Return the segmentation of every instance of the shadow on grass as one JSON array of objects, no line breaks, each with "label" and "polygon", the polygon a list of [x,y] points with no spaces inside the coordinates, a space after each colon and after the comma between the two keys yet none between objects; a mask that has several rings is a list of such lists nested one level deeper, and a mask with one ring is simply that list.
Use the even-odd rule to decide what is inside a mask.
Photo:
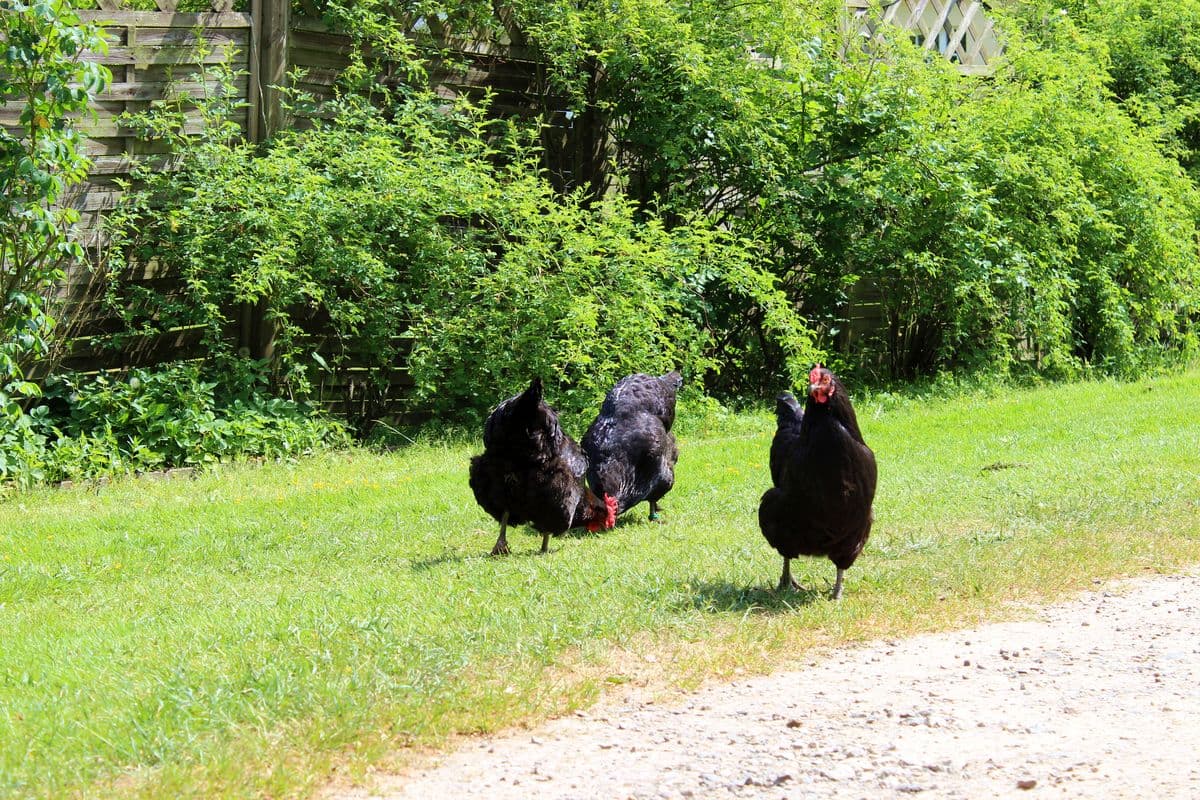
[{"label": "shadow on grass", "polygon": [[486,545],[481,538],[479,550],[470,552],[447,552],[412,562],[411,566],[414,571],[427,571],[443,565],[479,560],[486,562],[535,557],[551,557],[564,546],[566,540],[580,539],[604,535],[608,531],[590,532],[585,529],[572,529],[563,534],[551,536],[548,553],[542,553],[540,549],[542,535],[529,529],[529,536],[523,531],[517,534],[510,528],[507,539],[510,549],[508,554],[500,556],[491,556],[490,547],[494,545],[494,539],[488,537]]},{"label": "shadow on grass", "polygon": [[710,582],[699,582],[691,584],[691,595],[690,606],[695,609],[711,613],[732,613],[784,614],[824,599],[826,593],[818,590],[806,588],[795,590],[780,591],[773,587],[737,585],[722,581]]},{"label": "shadow on grass", "polygon": [[555,551],[553,537],[550,551],[544,554],[540,552],[540,536],[536,541],[532,541],[528,548],[522,547],[510,540],[509,544],[511,549],[509,554],[498,556],[492,556],[488,545],[483,545],[476,551],[464,553],[458,552],[446,552],[437,556],[433,556],[412,562],[411,567],[414,571],[421,572],[428,571],[447,564],[460,564],[466,562],[480,561],[481,566],[493,562],[501,562],[508,560],[552,556]]},{"label": "shadow on grass", "polygon": [[666,524],[666,520],[662,518],[651,520],[643,515],[620,517],[616,523],[616,527],[635,527],[633,528],[646,527],[655,529]]},{"label": "shadow on grass", "polygon": [[431,570],[446,564],[456,564],[477,559],[486,556],[487,550],[481,548],[478,553],[460,553],[446,552],[440,555],[428,557],[411,563],[411,568],[415,571],[421,572]]},{"label": "shadow on grass", "polygon": [[[523,526],[514,526],[509,528],[508,539],[511,552],[507,555],[494,557],[499,559],[520,558],[535,556],[553,556],[557,550],[556,543],[560,545],[570,540],[579,540],[611,534],[612,530],[589,531],[585,528],[572,528],[564,533],[551,536],[549,553],[540,553],[541,533]],[[481,544],[479,551],[466,553],[449,552],[412,562],[412,569],[416,571],[426,571],[445,564],[459,563],[480,558],[490,558],[490,550],[487,545]],[[631,519],[618,518],[615,527],[639,526],[657,526],[659,523],[636,517]],[[525,539],[530,544],[528,549],[524,547]],[[494,538],[487,541],[494,543]]]}]

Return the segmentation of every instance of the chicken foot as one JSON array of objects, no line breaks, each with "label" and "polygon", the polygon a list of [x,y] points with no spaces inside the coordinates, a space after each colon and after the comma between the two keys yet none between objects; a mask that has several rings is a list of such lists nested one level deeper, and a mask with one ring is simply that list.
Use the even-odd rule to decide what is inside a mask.
[{"label": "chicken foot", "polygon": [[845,570],[839,567],[837,571],[835,583],[831,593],[831,600],[840,601],[842,597],[843,589],[843,583]]},{"label": "chicken foot", "polygon": [[790,570],[790,558],[784,558],[784,562],[783,571],[776,591],[784,591],[789,589],[798,590],[802,588],[796,580],[792,576]]},{"label": "chicken foot", "polygon": [[508,555],[510,552],[506,537],[506,527],[509,516],[509,512],[505,510],[500,521],[500,531],[499,536],[491,552],[491,556]]},{"label": "chicken foot", "polygon": [[656,521],[660,519],[659,507],[657,501],[651,500],[649,502],[650,509],[648,517],[650,521]]}]

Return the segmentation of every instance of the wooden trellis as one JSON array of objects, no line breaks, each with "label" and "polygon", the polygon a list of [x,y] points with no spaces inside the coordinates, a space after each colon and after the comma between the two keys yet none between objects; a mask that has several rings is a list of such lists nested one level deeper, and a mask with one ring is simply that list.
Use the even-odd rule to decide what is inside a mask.
[{"label": "wooden trellis", "polygon": [[874,33],[880,23],[896,25],[908,33],[915,43],[929,50],[939,52],[966,73],[987,72],[1002,49],[991,20],[986,13],[986,4],[977,0],[847,0],[847,4],[868,33]]}]

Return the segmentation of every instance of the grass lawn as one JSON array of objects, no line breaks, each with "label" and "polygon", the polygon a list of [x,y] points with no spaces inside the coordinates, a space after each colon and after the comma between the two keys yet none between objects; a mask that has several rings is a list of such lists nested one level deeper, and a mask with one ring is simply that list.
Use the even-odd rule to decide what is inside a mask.
[{"label": "grass lawn", "polygon": [[765,460],[775,421],[769,413],[738,416],[682,437],[676,489],[664,501],[664,523],[649,523],[642,504],[610,532],[553,539],[548,556],[536,555],[541,537],[521,529],[510,532],[511,557],[487,558],[498,527],[475,506],[465,477],[472,446],[417,445],[396,454],[343,453],[286,465],[233,467],[195,480],[126,481],[96,489],[49,490],[13,495],[0,503],[0,796],[293,796],[311,793],[337,775],[402,756],[404,744],[436,744],[452,733],[490,730],[587,705],[607,686],[631,681],[685,687],[712,675],[771,670],[823,645],[974,623],[1016,611],[1012,600],[1048,600],[1110,576],[1175,569],[1200,560],[1200,371],[1132,384],[1090,383],[941,400],[881,397],[858,404],[860,423],[880,462],[875,531],[838,605],[823,599],[835,572],[828,560],[798,560],[793,573],[813,592],[775,594],[781,561],[758,533],[755,508],[769,481]]}]

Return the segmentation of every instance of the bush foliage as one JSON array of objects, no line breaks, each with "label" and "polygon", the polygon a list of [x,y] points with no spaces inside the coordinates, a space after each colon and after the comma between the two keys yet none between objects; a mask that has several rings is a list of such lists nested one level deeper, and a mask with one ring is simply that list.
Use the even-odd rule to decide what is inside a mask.
[{"label": "bush foliage", "polygon": [[617,377],[635,370],[680,368],[694,376],[734,367],[721,345],[723,330],[710,312],[714,296],[741,315],[761,318],[780,371],[813,356],[811,343],[769,274],[759,270],[753,246],[698,219],[671,228],[635,216],[632,205],[617,196],[585,204],[581,195],[559,197],[537,171],[534,155],[520,135],[489,122],[470,105],[448,114],[431,95],[416,94],[391,107],[387,115],[364,103],[349,99],[338,106],[332,124],[280,134],[265,153],[220,135],[187,147],[175,172],[148,175],[146,187],[114,217],[114,274],[130,259],[156,258],[163,268],[181,275],[186,291],[172,297],[114,280],[109,305],[126,319],[131,333],[199,326],[214,363],[225,373],[245,356],[228,334],[238,308],[265,303],[276,331],[272,377],[276,390],[305,398],[322,371],[367,366],[378,391],[386,391],[395,364],[405,365],[415,384],[414,411],[479,415],[537,373],[551,383],[565,411],[589,408]]},{"label": "bush foliage", "polygon": [[[616,3],[516,0],[502,5],[464,3],[439,18],[458,37],[477,30],[536,48],[547,63],[547,90],[531,101],[540,120],[558,119],[542,141],[597,129],[610,144],[606,163],[556,177],[555,183],[593,198],[626,197],[638,218],[650,218],[669,232],[704,218],[739,242],[751,242],[822,350],[864,379],[910,378],[944,371],[1070,375],[1089,370],[1125,375],[1149,363],[1196,353],[1194,326],[1200,304],[1195,228],[1200,204],[1188,167],[1194,162],[1194,64],[1200,5],[1191,1],[1166,9],[1138,0],[1112,4],[1029,1],[990,8],[1006,44],[1006,54],[987,78],[965,76],[887,25],[868,41],[840,1],[734,4],[631,0]],[[783,372],[752,317],[736,308],[725,318],[718,300],[707,311],[723,321],[726,368],[706,373],[706,388],[723,396],[768,395]],[[329,15],[375,43],[398,29],[384,3],[327,3]],[[409,45],[384,48],[410,77],[422,51]],[[878,297],[881,325],[854,323]],[[567,120],[556,117],[562,95],[572,106]],[[547,152],[542,166],[554,173],[560,164]],[[361,79],[384,71],[377,65],[356,72]]]},{"label": "bush foliage", "polygon": [[76,121],[112,77],[106,68],[83,60],[86,50],[102,51],[107,47],[97,26],[81,24],[70,3],[63,0],[5,0],[0,9],[0,107],[20,109],[15,121],[0,126],[0,420],[15,424],[21,417],[20,398],[35,395],[37,386],[22,379],[29,361],[46,353],[54,322],[46,312],[45,295],[63,275],[63,265],[81,257],[82,249],[70,236],[71,225],[80,218],[77,211],[61,202],[68,187],[84,179],[90,165]]},{"label": "bush foliage", "polygon": [[151,369],[135,369],[121,375],[101,374],[89,377],[60,376],[48,380],[45,392],[15,424],[0,431],[0,481],[19,485],[94,478],[179,467],[202,467],[220,462],[253,457],[280,460],[350,443],[343,426],[291,401],[269,398],[251,388],[237,395],[221,390],[215,382],[204,380],[196,364],[173,364]]},{"label": "bush foliage", "polygon": [[[611,110],[618,183],[640,203],[686,217],[698,211],[767,248],[769,265],[814,326],[819,344],[878,377],[909,377],[944,370],[1037,370],[1066,375],[1087,367],[1120,374],[1169,352],[1195,352],[1197,191],[1178,163],[1189,164],[1193,41],[1199,7],[1193,3],[1160,12],[1149,3],[1117,3],[1138,20],[1128,29],[1120,12],[1088,3],[1069,4],[1071,12],[1042,3],[1021,3],[1011,15],[995,9],[1007,43],[1007,57],[986,80],[964,76],[885,25],[870,42],[844,20],[843,2],[735,4],[644,2],[568,4],[533,0],[515,6],[520,25],[543,49],[580,112],[594,104]],[[865,287],[879,291],[885,323],[877,335],[848,336]]]},{"label": "bush foliage", "polygon": [[[840,0],[739,4],[661,0],[526,0],[434,6],[331,0],[314,4],[360,42],[337,98],[312,129],[285,131],[261,146],[244,143],[229,117],[237,101],[221,92],[198,101],[205,132],[185,135],[188,106],[172,100],[130,121],[176,150],[173,172],[149,174],[113,217],[108,307],[125,322],[113,345],[178,329],[199,330],[207,359],[195,379],[222,396],[246,397],[250,384],[294,401],[313,400],[328,374],[358,367],[359,433],[384,412],[383,398],[403,392],[413,414],[473,420],[539,373],[564,412],[588,415],[613,381],[627,372],[683,368],[691,390],[724,399],[767,397],[790,384],[807,360],[824,357],[858,383],[945,374],[1070,376],[1092,371],[1125,376],[1151,364],[1196,355],[1199,308],[1196,69],[1200,1],[1163,6],[1139,0],[999,3],[990,8],[1007,49],[988,77],[967,76],[888,25],[866,38]],[[492,36],[533,49],[545,63],[525,117],[505,121],[488,99],[448,101],[430,87],[429,57],[445,59],[444,42]],[[126,281],[124,267],[152,260],[182,280],[182,292]],[[248,314],[263,317],[265,338],[255,342],[235,333]]]}]

